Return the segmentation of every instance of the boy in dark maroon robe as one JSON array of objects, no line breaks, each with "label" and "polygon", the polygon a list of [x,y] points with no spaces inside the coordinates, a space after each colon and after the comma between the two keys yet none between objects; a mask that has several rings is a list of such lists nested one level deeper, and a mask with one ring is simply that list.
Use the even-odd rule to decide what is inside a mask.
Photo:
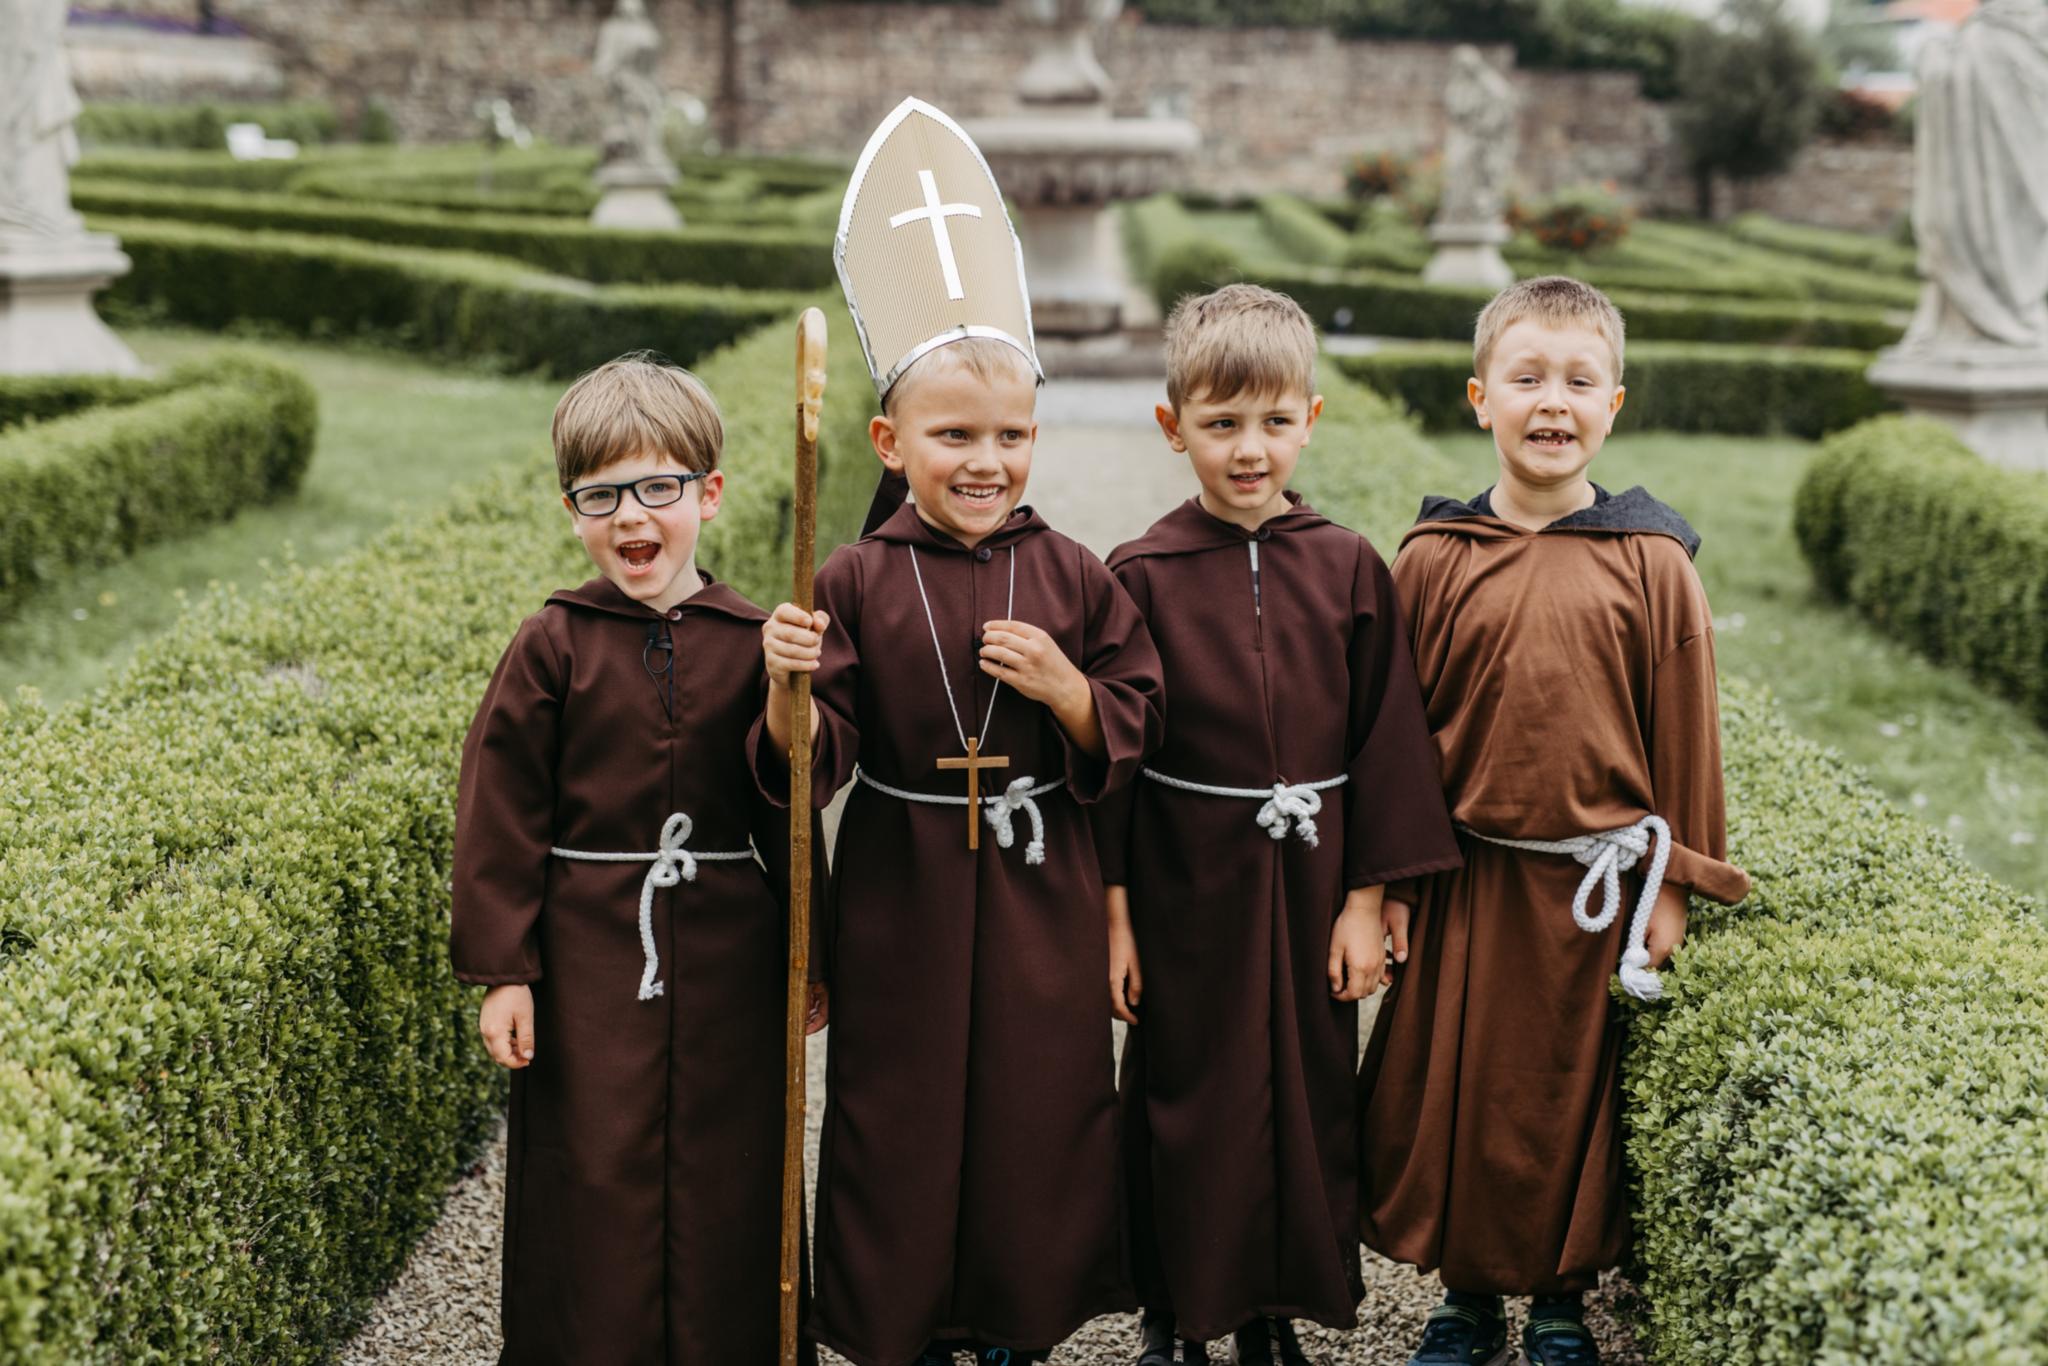
[{"label": "boy in dark maroon robe", "polygon": [[1314,391],[1315,329],[1294,301],[1256,286],[1236,285],[1181,303],[1167,323],[1168,403],[1156,412],[1171,448],[1189,457],[1201,491],[1108,560],[1147,620],[1164,662],[1171,706],[1165,741],[1126,796],[1098,810],[1111,929],[1111,1008],[1130,1024],[1121,1079],[1135,1269],[1147,1316],[1140,1366],[1169,1366],[1177,1332],[1186,1361],[1207,1361],[1204,1340],[1230,1336],[1240,1362],[1304,1362],[1289,1319],[1352,1327],[1362,1290],[1358,1245],[1355,1100],[1359,1001],[1383,982],[1382,885],[1459,863],[1390,574],[1370,544],[1286,490],[1323,404]]},{"label": "boy in dark maroon robe", "polygon": [[1393,572],[1412,628],[1423,695],[1465,855],[1465,867],[1388,889],[1393,941],[1413,948],[1378,1016],[1363,1070],[1363,1240],[1387,1256],[1438,1272],[1448,1291],[1412,1360],[1420,1366],[1464,1366],[1507,1358],[1502,1294],[1534,1296],[1521,1347],[1535,1366],[1592,1366],[1598,1354],[1583,1321],[1582,1292],[1624,1257],[1629,1239],[1618,1076],[1623,1020],[1609,993],[1616,966],[1628,993],[1654,999],[1658,967],[1684,937],[1688,892],[1729,904],[1747,895],[1748,876],[1727,862],[1711,613],[1691,560],[1699,540],[1679,515],[1638,488],[1612,497],[1586,477],[1622,403],[1623,320],[1605,295],[1577,281],[1554,276],[1511,286],[1480,315],[1469,396],[1499,455],[1499,482],[1470,503],[1433,497],[1405,541]]},{"label": "boy in dark maroon robe", "polygon": [[520,628],[499,664],[464,745],[455,840],[452,958],[459,979],[488,986],[479,1023],[493,1059],[512,1070],[502,1314],[506,1366],[714,1366],[773,1361],[777,1353],[788,818],[757,795],[744,741],[764,698],[759,608],[696,569],[697,532],[722,506],[721,423],[710,394],[690,375],[664,363],[628,356],[579,379],[558,405],[553,432],[565,508],[601,577],[555,595]]}]

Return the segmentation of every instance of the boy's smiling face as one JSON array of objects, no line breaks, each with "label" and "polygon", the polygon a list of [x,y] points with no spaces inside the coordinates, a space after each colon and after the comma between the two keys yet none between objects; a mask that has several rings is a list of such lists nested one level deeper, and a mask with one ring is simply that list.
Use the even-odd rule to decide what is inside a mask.
[{"label": "boy's smiling face", "polygon": [[1579,482],[1613,426],[1626,392],[1617,381],[1615,356],[1601,333],[1584,326],[1555,327],[1531,319],[1516,320],[1500,334],[1487,361],[1485,374],[1468,380],[1468,395],[1481,426],[1492,430],[1503,481],[1531,491],[1556,492]]},{"label": "boy's smiling face", "polygon": [[890,415],[873,418],[871,440],[884,465],[906,476],[919,518],[967,546],[973,546],[1002,526],[1021,500],[1029,476],[1035,437],[1036,378],[1022,366],[984,379],[962,365],[942,361],[917,374],[893,400]]},{"label": "boy's smiling face", "polygon": [[1183,399],[1178,412],[1165,404],[1155,407],[1155,416],[1171,448],[1187,455],[1202,488],[1197,500],[1212,516],[1253,530],[1288,507],[1285,492],[1322,409],[1323,397],[1299,392],[1263,393],[1244,391],[1224,400],[1202,395]]},{"label": "boy's smiling face", "polygon": [[[624,594],[663,613],[695,593],[700,586],[694,555],[702,524],[716,517],[722,502],[723,473],[715,470],[683,486],[682,497],[664,506],[648,509],[631,490],[621,490],[615,512],[604,516],[590,516],[577,511],[569,495],[563,497],[575,531],[596,568]],[[578,488],[596,484],[622,484],[659,475],[688,476],[693,471],[666,454],[643,454],[607,465],[578,483]]]}]

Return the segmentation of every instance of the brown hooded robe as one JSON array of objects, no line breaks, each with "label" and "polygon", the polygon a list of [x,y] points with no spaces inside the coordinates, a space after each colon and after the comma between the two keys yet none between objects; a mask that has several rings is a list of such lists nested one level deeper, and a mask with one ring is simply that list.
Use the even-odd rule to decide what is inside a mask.
[{"label": "brown hooded robe", "polygon": [[[1138,612],[1100,561],[1025,508],[971,551],[901,508],[873,534],[835,551],[816,577],[816,605],[831,618],[814,692],[821,723],[813,774],[820,806],[860,769],[903,791],[965,796],[966,775],[933,764],[963,754],[911,558],[914,550],[964,732],[980,733],[995,683],[975,665],[981,624],[1008,616],[1042,627],[1089,678],[1108,755],[1099,761],[1072,746],[1044,706],[1002,688],[981,750],[1011,763],[981,778],[985,795],[1023,777],[1068,784],[1041,796],[1046,859],[1028,866],[1029,818],[1017,812],[1011,849],[983,822],[978,853],[969,853],[965,806],[910,803],[860,783],[851,794],[838,832],[831,890],[831,1030],[817,1203],[815,1337],[860,1366],[904,1366],[933,1338],[970,1338],[1019,1350],[1051,1347],[1092,1316],[1132,1307],[1121,1243],[1114,1080],[1106,1021],[1107,940],[1096,852],[1083,806],[1129,780],[1161,731],[1160,661]],[[758,726],[754,760],[765,792],[787,796],[784,769]]]},{"label": "brown hooded robe", "polygon": [[[788,816],[759,797],[744,746],[765,694],[758,607],[706,575],[706,585],[664,618],[601,578],[559,593],[523,624],[498,666],[464,745],[455,845],[452,956],[458,978],[476,984],[532,984],[537,1057],[511,1077],[502,1317],[507,1366],[715,1366],[774,1361],[777,1349]],[[757,849],[764,860],[700,861],[694,879],[655,893],[652,916],[663,994],[638,1000],[644,960],[637,915],[648,864],[569,861],[549,854],[552,846],[587,852],[651,852],[675,812],[694,822],[684,847],[702,853]],[[672,646],[672,693],[648,673],[663,639]]]},{"label": "brown hooded robe", "polygon": [[[1580,931],[1570,909],[1585,870],[1570,857],[1505,849],[1460,832],[1466,865],[1404,888],[1415,909],[1410,958],[1381,1007],[1362,1071],[1363,1241],[1388,1257],[1439,1271],[1446,1285],[1470,1292],[1559,1293],[1589,1288],[1628,1248],[1618,1071],[1623,1015],[1609,994],[1642,880],[1624,876],[1622,909],[1606,933]],[[1680,517],[1638,487],[1531,532],[1493,516],[1485,494],[1471,504],[1429,499],[1394,568],[1453,816],[1462,828],[1504,838],[1554,840],[1619,829],[1654,813],[1668,822],[1674,839],[1666,881],[1726,904],[1747,895],[1748,876],[1727,862],[1711,614],[1690,558],[1699,541]]]},{"label": "brown hooded robe", "polygon": [[1164,744],[1146,768],[1186,781],[1247,790],[1347,776],[1345,785],[1323,791],[1314,847],[1296,832],[1276,841],[1256,821],[1261,801],[1199,794],[1143,779],[1097,810],[1106,881],[1128,884],[1144,985],[1139,1026],[1127,1036],[1121,1078],[1134,1268],[1143,1303],[1176,1314],[1179,1334],[1194,1341],[1221,1337],[1260,1313],[1351,1327],[1361,1294],[1355,1105],[1359,1006],[1330,999],[1326,969],[1332,927],[1348,890],[1456,866],[1458,857],[1390,573],[1370,544],[1289,494],[1291,507],[1253,532],[1213,517],[1191,499],[1108,561],[1146,618],[1165,664],[1171,706]]}]

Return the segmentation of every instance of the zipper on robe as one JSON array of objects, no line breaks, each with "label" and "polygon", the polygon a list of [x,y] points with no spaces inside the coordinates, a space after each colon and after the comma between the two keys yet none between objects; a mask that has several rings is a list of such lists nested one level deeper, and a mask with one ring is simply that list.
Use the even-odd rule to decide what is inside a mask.
[{"label": "zipper on robe", "polygon": [[1246,543],[1249,552],[1254,611],[1254,639],[1255,649],[1263,652],[1262,615],[1262,595],[1260,574],[1258,542],[1254,540]]}]

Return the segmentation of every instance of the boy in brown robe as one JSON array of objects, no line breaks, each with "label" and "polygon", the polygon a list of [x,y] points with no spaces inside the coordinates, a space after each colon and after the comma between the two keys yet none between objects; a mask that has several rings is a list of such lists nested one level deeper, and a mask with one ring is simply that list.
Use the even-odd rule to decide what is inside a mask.
[{"label": "boy in brown robe", "polygon": [[1304,1363],[1290,1318],[1350,1328],[1361,1296],[1355,1105],[1359,1002],[1383,980],[1382,884],[1459,863],[1390,573],[1365,538],[1324,518],[1287,488],[1323,404],[1314,391],[1315,329],[1292,299],[1252,285],[1236,285],[1180,303],[1166,325],[1167,403],[1155,413],[1172,449],[1189,457],[1201,491],[1108,560],[1146,618],[1165,665],[1170,708],[1164,743],[1127,794],[1098,810],[1111,925],[1111,1009],[1130,1025],[1120,1075],[1135,1274],[1146,1313],[1140,1366],[1171,1366],[1177,1332],[1186,1362],[1207,1361],[1204,1340],[1232,1336],[1236,1361]]},{"label": "boy in brown robe", "polygon": [[1020,503],[1031,469],[1037,372],[1016,249],[994,182],[950,119],[910,100],[885,122],[859,163],[842,222],[842,272],[884,404],[870,435],[885,469],[906,481],[913,505],[888,508],[860,541],[837,549],[817,573],[815,614],[783,603],[762,635],[771,687],[754,761],[765,792],[786,798],[787,680],[814,670],[814,788],[819,804],[856,779],[838,830],[829,903],[833,1013],[817,1197],[815,1337],[859,1366],[950,1363],[957,1343],[991,1366],[1037,1358],[1094,1315],[1132,1307],[1121,1245],[1113,1065],[1099,997],[1108,969],[1097,858],[1085,807],[1129,780],[1161,731],[1160,662],[1137,610],[1100,561]]},{"label": "boy in brown robe", "polygon": [[1684,937],[1688,892],[1729,904],[1747,895],[1748,876],[1727,862],[1711,615],[1691,559],[1699,540],[1680,516],[1639,488],[1611,496],[1586,477],[1622,403],[1623,319],[1601,292],[1576,281],[1554,276],[1510,286],[1479,317],[1469,397],[1499,456],[1499,482],[1469,504],[1433,497],[1405,541],[1394,571],[1465,860],[1464,867],[1389,889],[1387,917],[1398,961],[1412,951],[1381,1008],[1362,1072],[1363,1241],[1389,1257],[1439,1272],[1448,1292],[1411,1361],[1433,1366],[1506,1360],[1501,1294],[1534,1295],[1522,1349],[1537,1366],[1585,1366],[1598,1358],[1582,1319],[1581,1293],[1624,1257],[1628,1239],[1618,1073],[1623,1019],[1608,990],[1618,962],[1626,990],[1654,999],[1659,967]]},{"label": "boy in brown robe", "polygon": [[[601,577],[555,595],[520,628],[498,666],[464,744],[455,839],[451,957],[460,980],[487,985],[479,1026],[494,1060],[512,1070],[500,1361],[510,1366],[721,1366],[777,1356],[787,818],[758,797],[743,747],[766,686],[757,649],[762,610],[696,568],[698,531],[722,506],[721,422],[711,395],[686,371],[630,356],[580,378],[559,403],[552,429],[565,508]],[[822,998],[814,992],[812,1028],[822,1026]]]}]

